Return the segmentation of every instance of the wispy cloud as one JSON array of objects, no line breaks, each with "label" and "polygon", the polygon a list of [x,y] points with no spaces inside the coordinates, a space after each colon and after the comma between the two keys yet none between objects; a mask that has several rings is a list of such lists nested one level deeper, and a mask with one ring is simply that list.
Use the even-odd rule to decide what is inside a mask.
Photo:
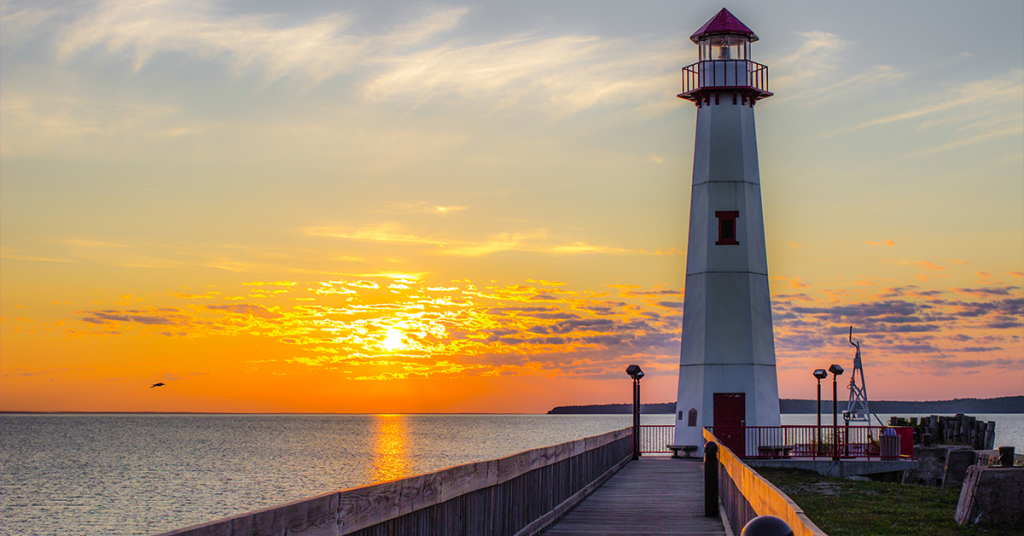
[{"label": "wispy cloud", "polygon": [[157,52],[176,51],[191,54],[203,59],[227,61],[235,72],[240,73],[253,68],[261,69],[268,80],[289,76],[320,82],[353,66],[362,56],[367,41],[343,34],[353,23],[351,15],[339,14],[326,16],[304,25],[288,27],[277,26],[273,15],[220,16],[214,5],[204,2],[141,1],[107,1],[69,26],[58,44],[56,57],[65,62],[94,47],[103,47],[107,53],[123,53],[132,57],[135,71],[140,70]]},{"label": "wispy cloud", "polygon": [[157,308],[122,310],[78,311],[82,321],[93,324],[109,325],[120,322],[129,323],[134,323],[152,326],[163,326],[167,325],[186,326],[191,324],[191,318],[181,310],[171,307]]},{"label": "wispy cloud", "polygon": [[888,239],[881,242],[865,241],[869,245],[881,245],[889,247],[897,245],[896,244],[896,242]]},{"label": "wispy cloud", "polygon": [[917,267],[925,270],[936,271],[947,270],[947,268],[936,264],[929,261],[915,261],[910,263]]},{"label": "wispy cloud", "polygon": [[239,304],[213,305],[205,306],[210,310],[230,312],[234,314],[249,315],[265,319],[274,319],[283,317],[283,315],[274,311],[267,309],[266,307],[254,304],[241,303]]},{"label": "wispy cloud", "polygon": [[128,96],[98,100],[53,87],[22,88],[15,83],[6,88],[0,100],[0,110],[3,120],[0,124],[0,154],[5,156],[40,155],[59,149],[71,154],[89,154],[99,143],[108,142],[123,143],[128,136],[159,142],[203,130],[192,121],[182,118],[182,111],[171,105],[146,101]]},{"label": "wispy cloud", "polygon": [[778,276],[773,278],[774,280],[788,281],[790,288],[797,289],[801,289],[810,287],[811,285],[802,281],[800,277],[793,277],[791,278],[783,276]]},{"label": "wispy cloud", "polygon": [[[957,132],[971,131],[982,126],[989,131],[966,139],[954,141],[939,147],[951,148],[972,144],[985,139],[1010,135],[1021,132],[1020,123],[1024,118],[1024,109],[1021,104],[1020,96],[1024,91],[1024,70],[1014,69],[1008,73],[988,79],[960,84],[943,90],[927,100],[928,104],[885,116],[867,120],[854,126],[833,131],[825,136],[834,136],[876,126],[916,119],[929,118],[928,122],[921,122],[920,129],[928,129],[943,123],[959,123],[965,126]],[[937,147],[913,153],[917,155],[933,153],[941,148]],[[940,114],[948,114],[941,117],[936,116]],[[999,129],[992,133],[993,128]]]},{"label": "wispy cloud", "polygon": [[59,242],[75,248],[90,249],[127,248],[131,246],[119,243],[98,240],[78,239],[64,239]]},{"label": "wispy cloud", "polygon": [[[369,99],[422,103],[431,99],[455,98],[464,101],[484,103],[493,110],[522,105],[527,101],[555,115],[565,115],[602,104],[616,103],[637,106],[664,95],[675,86],[674,73],[667,72],[664,66],[675,64],[675,43],[645,43],[646,54],[637,54],[640,44],[620,39],[606,39],[592,35],[568,35],[541,37],[527,35],[501,39],[482,44],[448,43],[438,47],[383,59],[388,68],[365,85],[364,90]],[[670,109],[673,102],[668,100],[662,111]]]},{"label": "wispy cloud", "polygon": [[841,53],[853,44],[831,33],[821,31],[799,32],[801,40],[800,46],[791,54],[772,60],[772,69],[776,73],[773,77],[773,84],[779,87],[790,88],[808,85],[809,81],[820,77],[835,70]]},{"label": "wispy cloud", "polygon": [[[477,117],[511,108],[555,119],[602,106],[606,121],[622,122],[657,116],[679,107],[674,97],[681,41],[615,38],[584,34],[538,34],[538,30],[472,37],[454,32],[472,13],[467,7],[423,9],[381,26],[369,26],[352,11],[304,19],[264,12],[239,12],[213,1],[111,0],[61,10],[59,19],[44,24],[50,15],[4,3],[5,37],[20,32],[51,43],[40,50],[54,51],[55,65],[18,57],[13,63],[47,71],[47,84],[35,76],[6,76],[0,102],[0,155],[11,157],[56,154],[93,157],[98,154],[165,154],[168,143],[177,143],[198,158],[205,150],[191,144],[202,139],[248,139],[270,151],[322,154],[347,149],[371,172],[418,160],[442,160],[467,141],[468,135],[431,128],[380,128],[378,122],[365,122],[368,105],[388,110],[416,108],[428,103],[473,108]],[[162,74],[168,57],[182,72],[200,69],[204,75],[177,80],[192,85],[222,71],[248,95],[280,90],[307,94],[329,80],[347,92],[346,97],[284,122],[253,114],[242,117],[217,117],[180,92],[143,89]],[[283,133],[303,143],[281,144],[277,134],[268,142],[265,132]],[[439,215],[462,210],[462,205],[433,205]],[[103,74],[90,76],[95,59],[103,59]],[[228,98],[216,89],[204,101]],[[119,65],[131,69],[128,74],[114,68]],[[181,87],[160,82],[160,88]],[[353,128],[335,128],[343,121]]]},{"label": "wispy cloud", "polygon": [[0,250],[0,257],[10,259],[49,262],[56,262],[65,263],[72,262],[71,260],[60,258],[54,258],[36,255],[31,253],[25,252],[21,250],[12,248],[2,247]]},{"label": "wispy cloud", "polygon": [[471,208],[467,206],[451,205],[440,205],[423,201],[417,202],[393,202],[388,204],[387,208],[380,210],[376,212],[389,213],[428,214],[433,214],[442,216],[463,211]]},{"label": "wispy cloud", "polygon": [[0,23],[3,27],[3,31],[0,35],[0,44],[6,47],[19,45],[30,39],[35,28],[50,19],[57,13],[57,9],[40,9],[34,8],[12,9],[9,2],[5,1],[0,4]]},{"label": "wispy cloud", "polygon": [[907,157],[915,157],[928,155],[962,147],[976,144],[990,139],[1004,137],[1024,133],[1024,126],[1012,126],[993,132],[982,133],[972,137],[951,142],[927,149],[906,154]]},{"label": "wispy cloud", "polygon": [[481,240],[451,239],[422,236],[406,231],[403,226],[397,223],[386,223],[372,226],[330,226],[305,228],[304,233],[311,235],[365,241],[412,245],[431,245],[437,247],[430,252],[435,254],[457,256],[478,257],[500,252],[511,251],[531,252],[564,255],[589,254],[594,253],[620,255],[627,254],[643,254],[639,251],[616,247],[592,244],[581,241],[566,241],[543,228],[519,232],[508,232],[496,234]]},{"label": "wispy cloud", "polygon": [[503,233],[489,237],[484,241],[472,243],[467,243],[443,250],[443,254],[449,255],[475,257],[506,251],[518,251],[562,255],[590,254],[594,253],[620,255],[637,253],[628,249],[590,244],[579,241],[568,243],[558,243],[557,238],[551,237],[545,229],[539,229],[530,232],[522,233]]},{"label": "wispy cloud", "polygon": [[327,15],[305,23],[289,25],[283,17],[270,14],[227,15],[208,2],[130,1],[104,1],[67,27],[56,46],[58,60],[66,63],[94,49],[130,58],[137,73],[160,52],[178,52],[206,61],[226,63],[234,74],[260,72],[268,82],[284,78],[313,85],[333,77],[359,72],[361,92],[371,101],[398,101],[415,106],[430,100],[455,98],[497,110],[527,102],[557,117],[611,102],[654,115],[672,109],[676,103],[662,98],[675,86],[673,70],[680,42],[640,43],[626,39],[609,39],[594,35],[528,35],[497,36],[489,41],[434,40],[458,26],[470,10],[466,7],[435,9],[383,32],[369,33],[358,27],[355,15],[348,13]]},{"label": "wispy cloud", "polygon": [[303,230],[307,235],[349,239],[363,241],[385,242],[403,244],[420,244],[443,245],[442,241],[405,232],[400,224],[394,223],[385,223],[372,226],[332,226],[308,227]]},{"label": "wispy cloud", "polygon": [[811,106],[853,95],[869,93],[884,87],[893,86],[906,80],[911,74],[889,65],[878,65],[867,67],[861,72],[849,74],[843,69],[845,53],[856,44],[831,33],[819,31],[800,32],[800,46],[792,54],[771,60],[772,88],[780,95],[770,101],[773,107],[785,103],[789,106]]}]

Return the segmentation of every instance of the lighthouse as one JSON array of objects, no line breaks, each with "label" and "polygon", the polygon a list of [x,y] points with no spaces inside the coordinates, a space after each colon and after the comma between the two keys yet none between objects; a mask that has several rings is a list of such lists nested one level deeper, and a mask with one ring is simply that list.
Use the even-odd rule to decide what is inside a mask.
[{"label": "lighthouse", "polygon": [[744,430],[728,427],[781,425],[754,116],[754,105],[769,96],[767,66],[751,61],[751,44],[759,39],[755,33],[724,8],[689,38],[699,47],[698,62],[683,68],[682,93],[677,96],[695,103],[697,111],[686,269],[684,308],[675,432],[676,445],[694,445],[703,453],[703,426],[714,426],[716,437],[738,455],[744,455]]}]

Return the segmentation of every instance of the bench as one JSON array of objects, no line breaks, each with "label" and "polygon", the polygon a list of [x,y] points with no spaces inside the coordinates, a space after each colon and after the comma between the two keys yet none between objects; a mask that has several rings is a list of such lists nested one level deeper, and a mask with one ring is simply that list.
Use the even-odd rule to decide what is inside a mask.
[{"label": "bench", "polygon": [[793,449],[793,446],[759,446],[758,449],[760,457],[768,457],[772,458],[785,457],[790,457],[790,453]]},{"label": "bench", "polygon": [[[672,458],[691,458],[693,453],[699,448],[695,445],[667,445],[668,449],[672,450],[673,454]],[[680,451],[684,451],[684,456],[679,456]]]}]

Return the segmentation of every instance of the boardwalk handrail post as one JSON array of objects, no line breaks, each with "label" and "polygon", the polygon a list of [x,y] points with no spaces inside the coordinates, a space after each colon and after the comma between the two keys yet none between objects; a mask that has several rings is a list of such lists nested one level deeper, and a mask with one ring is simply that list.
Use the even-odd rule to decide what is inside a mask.
[{"label": "boardwalk handrail post", "polygon": [[718,445],[714,442],[708,441],[705,446],[704,461],[704,491],[705,517],[719,517],[719,488]]},{"label": "boardwalk handrail post", "polygon": [[845,423],[843,438],[844,438],[844,455],[848,457],[850,456],[850,437],[849,422],[850,420],[848,411],[844,411],[843,415]]}]

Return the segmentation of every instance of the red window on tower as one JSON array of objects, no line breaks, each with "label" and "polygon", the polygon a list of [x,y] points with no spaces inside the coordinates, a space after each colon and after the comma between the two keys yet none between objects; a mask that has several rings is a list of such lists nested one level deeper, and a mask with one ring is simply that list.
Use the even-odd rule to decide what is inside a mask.
[{"label": "red window on tower", "polygon": [[738,245],[737,236],[736,220],[738,219],[739,211],[716,211],[715,215],[718,220],[718,239],[715,245]]}]

